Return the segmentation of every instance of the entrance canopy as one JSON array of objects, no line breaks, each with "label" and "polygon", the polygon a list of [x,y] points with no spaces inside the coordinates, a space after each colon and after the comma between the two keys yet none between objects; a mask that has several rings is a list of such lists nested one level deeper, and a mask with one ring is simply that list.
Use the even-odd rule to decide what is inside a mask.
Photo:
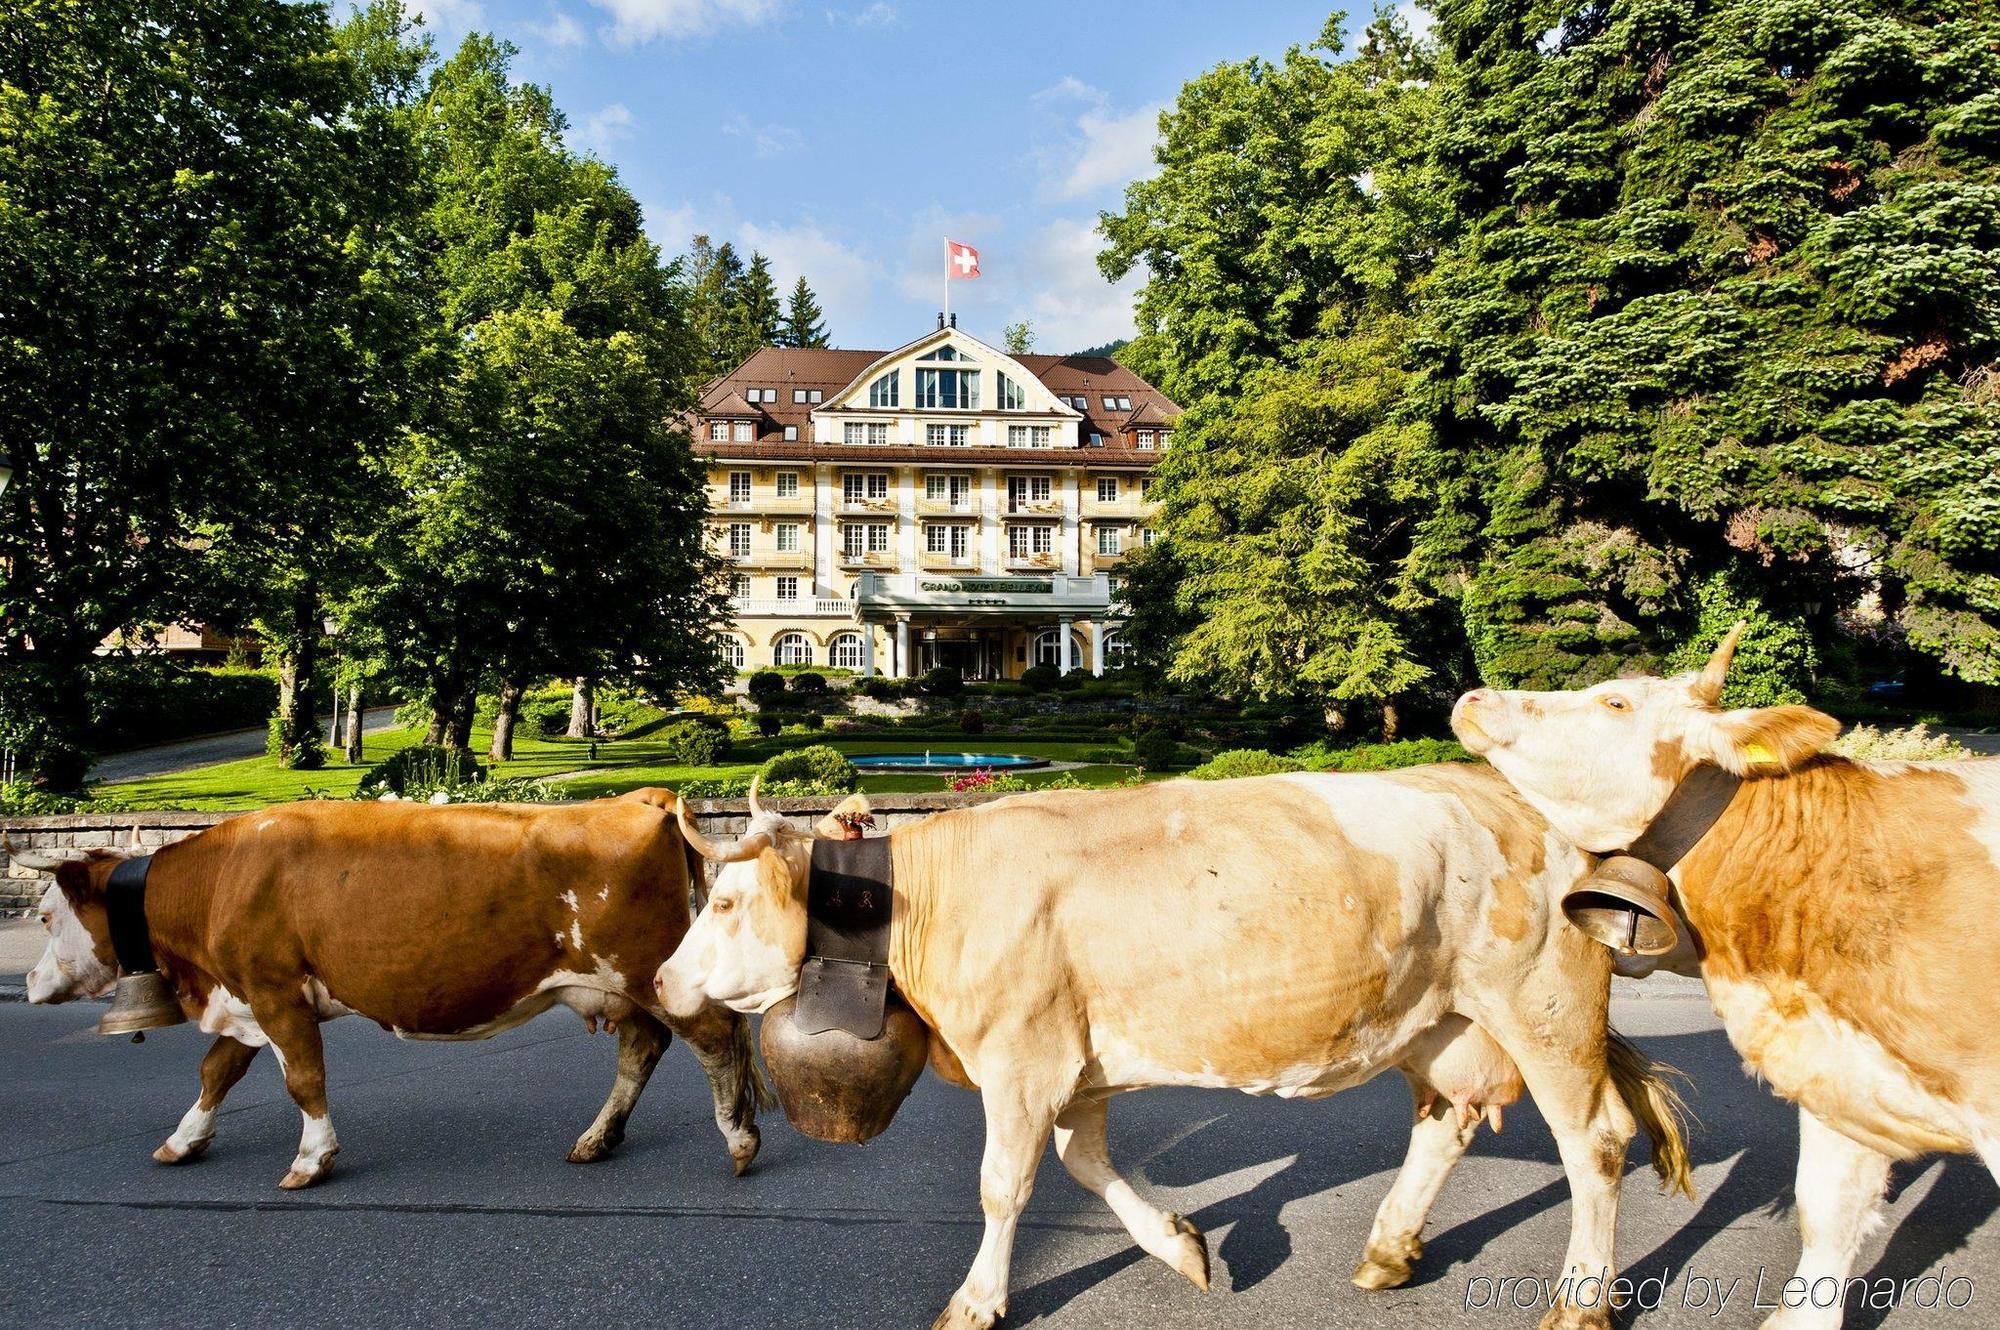
[{"label": "entrance canopy", "polygon": [[857,617],[865,622],[914,613],[944,613],[974,617],[1051,617],[1088,619],[1106,616],[1112,612],[1112,596],[1107,574],[1074,575],[962,577],[918,572],[892,574],[862,573],[854,594]]}]

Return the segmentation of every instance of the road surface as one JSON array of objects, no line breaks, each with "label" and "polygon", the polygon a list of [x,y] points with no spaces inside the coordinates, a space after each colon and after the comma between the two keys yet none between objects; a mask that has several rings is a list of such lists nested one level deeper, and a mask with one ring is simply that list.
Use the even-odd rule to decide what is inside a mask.
[{"label": "road surface", "polygon": [[[332,1106],[343,1149],[331,1180],[303,1194],[276,1190],[300,1131],[272,1059],[262,1057],[228,1101],[208,1156],[174,1169],[147,1158],[192,1100],[204,1038],[188,1027],[154,1033],[142,1047],[89,1034],[98,1007],[40,1008],[0,1002],[0,1252],[0,1325],[646,1325],[650,1327],[926,1327],[962,1277],[978,1244],[979,1099],[926,1077],[885,1136],[859,1148],[808,1142],[769,1112],[763,1152],[749,1176],[733,1179],[693,1059],[671,1051],[612,1160],[584,1167],[562,1161],[610,1082],[614,1043],[558,1012],[483,1044],[402,1043],[353,1018],[327,1026]],[[1326,1102],[1300,1103],[1205,1091],[1151,1091],[1114,1103],[1112,1150],[1140,1190],[1205,1227],[1215,1259],[1215,1291],[1204,1295],[1137,1251],[1106,1209],[1046,1160],[1016,1244],[1012,1327],[1534,1326],[1535,1313],[1479,1305],[1500,1276],[1552,1274],[1560,1265],[1569,1205],[1550,1137],[1526,1103],[1509,1111],[1502,1136],[1483,1133],[1436,1209],[1416,1285],[1367,1295],[1346,1283],[1403,1147],[1410,1101],[1394,1074]],[[1665,1305],[1628,1322],[1637,1327],[1754,1325],[1765,1315],[1749,1306],[1760,1269],[1770,1290],[1789,1275],[1798,1248],[1788,1203],[1796,1132],[1793,1116],[1745,1077],[1699,995],[1616,1002],[1618,1024],[1697,1081],[1699,1202],[1656,1195],[1649,1172],[1633,1171],[1625,1186],[1619,1250],[1630,1272],[1664,1278]],[[1976,1164],[1955,1158],[1898,1167],[1889,1230],[1868,1241],[1859,1270],[1878,1277],[1967,1276],[1973,1300],[1961,1311],[1859,1311],[1850,1327],[2000,1326],[2000,1192]],[[1701,1279],[1743,1280],[1721,1316],[1680,1306]]]},{"label": "road surface", "polygon": [[[134,780],[255,756],[265,751],[267,731],[262,727],[230,732],[108,755],[99,759],[91,768],[90,781],[100,783]],[[394,727],[395,707],[363,709],[363,734],[378,733]],[[330,723],[330,717],[321,717],[318,723],[323,733]]]}]

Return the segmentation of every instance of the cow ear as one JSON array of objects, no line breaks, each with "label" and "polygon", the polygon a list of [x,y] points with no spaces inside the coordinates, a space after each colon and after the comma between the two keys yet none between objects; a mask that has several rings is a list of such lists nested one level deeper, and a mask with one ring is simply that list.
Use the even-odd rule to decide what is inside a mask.
[{"label": "cow ear", "polygon": [[1738,775],[1793,770],[1824,749],[1841,731],[1838,720],[1807,706],[1786,706],[1728,711],[1714,717],[1706,757],[1717,765]]},{"label": "cow ear", "polygon": [[86,860],[66,860],[56,865],[55,880],[73,910],[81,910],[96,894],[88,864]]}]

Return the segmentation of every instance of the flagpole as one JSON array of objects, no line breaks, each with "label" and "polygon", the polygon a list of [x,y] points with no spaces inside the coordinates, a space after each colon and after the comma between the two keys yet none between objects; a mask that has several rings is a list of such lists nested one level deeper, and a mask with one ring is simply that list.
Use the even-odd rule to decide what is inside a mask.
[{"label": "flagpole", "polygon": [[952,252],[950,239],[947,235],[947,261],[944,280],[944,287],[943,310],[946,326],[950,324],[950,296],[951,264]]}]

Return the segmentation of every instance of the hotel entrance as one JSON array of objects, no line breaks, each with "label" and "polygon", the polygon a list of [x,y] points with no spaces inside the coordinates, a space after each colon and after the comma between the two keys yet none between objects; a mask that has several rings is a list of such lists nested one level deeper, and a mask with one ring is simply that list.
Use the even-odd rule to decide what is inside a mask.
[{"label": "hotel entrance", "polygon": [[919,673],[937,668],[951,668],[967,681],[988,681],[1003,678],[1003,647],[999,633],[967,629],[932,628],[923,630],[919,654]]}]

